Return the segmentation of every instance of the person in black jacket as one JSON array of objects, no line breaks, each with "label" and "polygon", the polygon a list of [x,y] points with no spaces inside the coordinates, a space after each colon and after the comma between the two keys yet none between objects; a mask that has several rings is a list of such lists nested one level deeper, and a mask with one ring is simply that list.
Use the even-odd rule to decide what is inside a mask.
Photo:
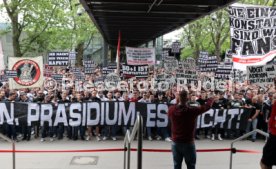
[{"label": "person in black jacket", "polygon": [[[19,141],[17,139],[16,129],[16,127],[13,120],[10,124],[8,121],[5,125],[6,126],[7,136],[13,140],[15,141]],[[15,91],[10,91],[9,96],[6,100],[3,101],[7,102],[15,102],[17,98],[17,95]]]},{"label": "person in black jacket", "polygon": [[[194,93],[192,93],[190,99],[187,103],[189,107],[200,107],[200,103],[196,100],[196,94]],[[199,135],[200,131],[199,129],[195,129],[195,138],[196,140],[200,140],[200,139]]]},{"label": "person in black jacket", "polygon": [[[63,139],[64,129],[64,125],[63,123],[59,123],[57,126],[57,136],[58,140],[59,140]],[[66,92],[63,92],[61,95],[61,100],[58,101],[58,103],[70,103],[70,100],[69,100]],[[67,135],[68,139],[72,139],[72,127],[68,126],[67,127]]]},{"label": "person in black jacket", "polygon": [[[261,109],[261,105],[258,102],[258,97],[256,96],[254,97],[253,97],[251,102],[252,104],[252,106],[250,106],[251,110],[250,116],[248,120],[246,131],[247,133],[250,132],[251,126],[253,131],[254,130],[257,129],[258,117]],[[256,138],[256,134],[258,133],[254,133],[252,136],[252,142],[255,142]]]},{"label": "person in black jacket", "polygon": [[[200,105],[201,106],[206,104],[207,102],[207,93],[203,90],[202,89],[200,96],[198,97],[200,98],[195,101],[198,102]],[[196,139],[199,139],[200,130],[204,130],[205,139],[206,138],[210,138],[209,134],[208,134],[210,130],[210,127],[202,129],[197,129],[196,132]]]},{"label": "person in black jacket", "polygon": [[[216,96],[216,100],[213,104],[212,108],[215,109],[220,109],[217,111],[223,111],[226,107],[227,109],[227,101],[224,97],[223,99],[223,95],[224,94],[220,93],[221,94]],[[222,137],[222,135],[224,131],[219,127],[220,123],[218,123],[214,126],[212,126],[211,133],[212,131],[211,140],[213,141],[217,138],[219,140],[223,140]]]},{"label": "person in black jacket", "polygon": [[[21,132],[22,130],[23,138],[22,140],[26,140],[29,141],[31,137],[31,126],[28,126],[27,121],[23,120],[21,123],[21,124],[19,127]],[[20,93],[19,102],[30,102],[30,100],[28,98],[26,93],[24,92],[22,92]]]},{"label": "person in black jacket", "polygon": [[[82,124],[78,125],[80,126],[75,126],[71,127],[72,129],[72,136],[73,140],[78,140],[78,136],[80,133],[80,136],[81,140],[85,140],[84,136],[85,137],[86,126],[82,126]],[[82,94],[78,93],[77,92],[76,97],[73,101],[72,99],[72,102],[82,103],[83,102],[83,98]]]}]

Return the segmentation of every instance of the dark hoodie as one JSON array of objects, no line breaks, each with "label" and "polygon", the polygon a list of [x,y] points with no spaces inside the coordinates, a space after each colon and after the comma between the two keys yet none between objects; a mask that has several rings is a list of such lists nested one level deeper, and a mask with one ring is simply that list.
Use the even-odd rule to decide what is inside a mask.
[{"label": "dark hoodie", "polygon": [[172,139],[174,142],[179,143],[194,143],[194,140],[195,136],[194,136],[196,125],[197,116],[207,111],[211,108],[213,102],[212,100],[208,100],[206,104],[198,107],[189,107],[186,105],[174,105],[169,108],[168,115],[171,123]]}]

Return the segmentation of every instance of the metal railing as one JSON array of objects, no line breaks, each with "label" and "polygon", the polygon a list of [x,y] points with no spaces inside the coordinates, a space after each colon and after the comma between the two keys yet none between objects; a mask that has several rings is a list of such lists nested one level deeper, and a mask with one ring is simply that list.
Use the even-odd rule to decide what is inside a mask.
[{"label": "metal railing", "polygon": [[131,144],[133,141],[137,133],[138,142],[137,153],[137,169],[142,169],[142,152],[143,134],[143,119],[139,112],[138,113],[137,118],[131,133],[129,129],[126,132],[126,134],[124,140],[124,169],[130,169],[131,148]]},{"label": "metal railing", "polygon": [[230,159],[230,169],[232,169],[233,158],[233,154],[236,153],[236,149],[234,147],[234,143],[235,143],[242,140],[247,138],[252,135],[256,133],[258,133],[264,136],[269,137],[269,134],[258,129],[256,129],[252,131],[248,133],[247,133],[240,137],[232,141],[231,144]]},{"label": "metal railing", "polygon": [[13,169],[16,169],[15,152],[15,141],[11,139],[0,133],[0,138],[1,138],[11,143],[12,145],[12,159],[13,157],[12,161],[13,165]]}]

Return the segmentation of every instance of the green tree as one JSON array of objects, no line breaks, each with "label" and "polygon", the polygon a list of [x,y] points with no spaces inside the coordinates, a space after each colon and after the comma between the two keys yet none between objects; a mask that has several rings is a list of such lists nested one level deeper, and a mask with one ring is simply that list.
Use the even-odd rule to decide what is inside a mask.
[{"label": "green tree", "polygon": [[[183,27],[183,31],[181,39],[184,47],[182,51],[182,59],[189,56],[198,57],[199,50],[207,51],[211,54],[217,55],[219,59],[223,58],[222,54],[228,49],[230,48],[230,38],[229,17],[226,9],[222,9],[217,11],[210,15],[193,22]],[[276,0],[243,0],[238,3],[259,5],[275,6]]]},{"label": "green tree", "polygon": [[73,50],[77,49],[79,63],[81,60],[82,54],[90,40],[97,31],[89,17],[85,12],[80,16],[76,16],[76,11],[78,7],[78,0],[49,0],[45,1],[29,0],[5,0],[2,9],[6,10],[10,19],[12,36],[14,53],[14,56],[18,57],[25,56],[34,56],[38,54],[43,54],[53,50]]}]

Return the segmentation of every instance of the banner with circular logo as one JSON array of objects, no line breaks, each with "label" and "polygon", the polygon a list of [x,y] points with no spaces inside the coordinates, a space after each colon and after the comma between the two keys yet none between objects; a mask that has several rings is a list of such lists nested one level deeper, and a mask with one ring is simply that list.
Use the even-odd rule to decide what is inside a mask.
[{"label": "banner with circular logo", "polygon": [[40,57],[30,58],[26,57],[24,58],[10,57],[9,60],[9,70],[13,70],[17,71],[17,77],[16,77],[9,79],[9,83],[10,89],[18,89],[27,88],[42,87],[43,83],[43,59],[41,55]]}]

